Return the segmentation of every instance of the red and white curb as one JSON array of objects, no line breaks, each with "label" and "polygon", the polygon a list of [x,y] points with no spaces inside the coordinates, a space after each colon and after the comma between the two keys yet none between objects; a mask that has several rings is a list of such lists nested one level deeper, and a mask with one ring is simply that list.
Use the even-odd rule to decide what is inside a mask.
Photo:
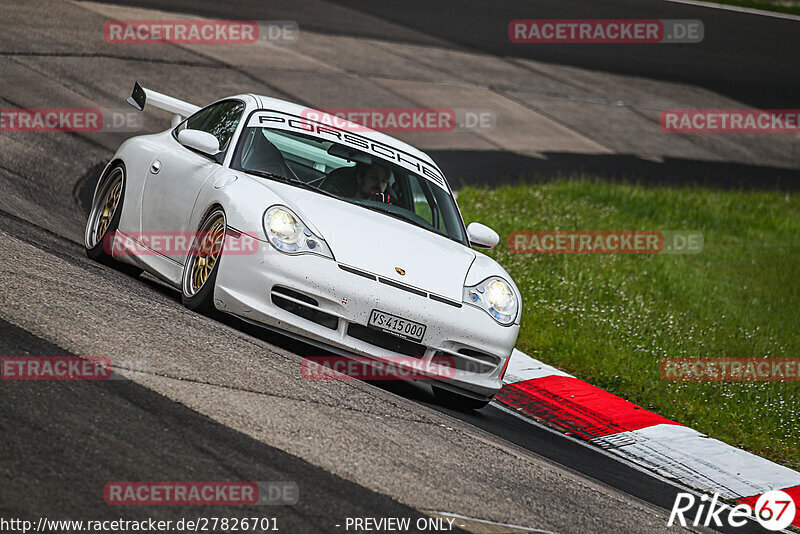
[{"label": "red and white curb", "polygon": [[[505,385],[495,397],[499,402],[575,437],[585,440],[665,477],[679,481],[687,486],[745,504],[754,505],[760,495],[771,490],[782,490],[791,495],[800,509],[800,473],[712,438],[654,413],[539,361],[515,349],[503,379]],[[792,525],[800,527],[800,512]]]}]

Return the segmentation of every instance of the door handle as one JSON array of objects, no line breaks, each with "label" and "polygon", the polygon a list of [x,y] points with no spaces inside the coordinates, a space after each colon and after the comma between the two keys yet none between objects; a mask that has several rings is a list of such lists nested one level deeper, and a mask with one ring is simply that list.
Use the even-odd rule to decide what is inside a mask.
[{"label": "door handle", "polygon": [[161,168],[161,163],[160,161],[156,159],[151,163],[150,172],[153,174],[158,174]]}]

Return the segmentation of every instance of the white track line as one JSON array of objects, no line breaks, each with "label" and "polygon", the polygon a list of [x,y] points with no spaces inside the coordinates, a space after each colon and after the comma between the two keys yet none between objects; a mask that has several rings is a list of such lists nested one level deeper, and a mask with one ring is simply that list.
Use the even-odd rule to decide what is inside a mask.
[{"label": "white track line", "polygon": [[562,376],[576,378],[571,375],[544,363],[516,349],[513,349],[509,364],[503,379],[503,384],[511,384],[551,376]]},{"label": "white track line", "polygon": [[603,438],[613,438],[609,442],[618,442],[610,451],[626,457],[632,461],[678,478],[688,485],[717,493],[726,498],[735,499],[760,495],[768,491],[785,489],[800,485],[800,473],[789,468],[707,436],[688,427],[661,424],[591,440],[601,446]]},{"label": "white track line", "polygon": [[[784,489],[800,485],[800,473],[789,468],[710,437],[683,425],[656,424],[635,430],[621,432],[589,440],[593,445],[615,457],[623,457],[645,473],[657,472],[673,480],[679,480],[682,484],[705,491],[718,493],[725,498],[732,499],[755,496],[774,489]],[[503,382],[508,385],[550,376],[571,376],[514,348]],[[505,411],[520,416],[517,412],[504,407]],[[576,438],[569,438],[584,443]]]},{"label": "white track line", "polygon": [[800,21],[800,16],[789,14],[731,5],[691,0],[663,0],[669,2],[716,9],[748,14],[764,16],[789,20]]},{"label": "white track line", "polygon": [[518,418],[526,423],[573,442],[583,447],[599,453],[642,473],[657,479],[662,482],[669,484],[682,491],[692,492],[699,496],[702,494],[680,483],[676,480],[665,477],[653,471],[633,462],[622,456],[610,452],[589,442],[563,433],[549,427],[530,417],[520,413],[503,404],[496,401],[491,404],[496,408]]},{"label": "white track line", "polygon": [[[621,456],[614,454],[588,442],[559,432],[529,417],[519,413],[496,401],[491,403],[493,407],[512,415],[531,425],[576,443],[583,447],[590,449],[651,477],[671,486],[681,492],[691,493],[698,498],[707,493],[687,486],[677,480],[667,478],[658,473],[634,463]],[[727,510],[733,509],[733,506],[720,501],[719,505]],[[630,494],[651,506],[658,508],[662,508],[645,500],[637,496]],[[747,517],[748,521],[753,525],[759,525],[754,517]],[[577,471],[569,467],[555,462],[554,463],[572,471]],[[618,491],[627,492],[618,488],[613,488]],[[784,530],[785,533],[792,534],[789,530]],[[597,481],[607,486],[612,487],[601,481]]]}]

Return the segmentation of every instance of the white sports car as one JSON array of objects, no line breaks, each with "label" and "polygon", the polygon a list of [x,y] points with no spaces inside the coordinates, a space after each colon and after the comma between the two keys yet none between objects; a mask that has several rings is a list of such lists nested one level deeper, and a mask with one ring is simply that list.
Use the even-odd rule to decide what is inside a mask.
[{"label": "white sports car", "polygon": [[[308,108],[273,98],[242,93],[201,108],[137,85],[128,101],[142,111],[146,103],[174,114],[172,128],[161,133],[134,137],[123,143],[103,172],[96,187],[85,234],[87,256],[102,262],[121,262],[134,271],[145,270],[180,290],[185,306],[208,314],[218,310],[302,339],[338,354],[396,363],[398,356],[429,363],[445,358],[455,369],[434,378],[433,390],[442,401],[468,410],[483,407],[502,386],[501,380],[518,335],[521,303],[518,289],[501,265],[470,247],[492,248],[500,240],[494,231],[476,222],[466,227],[444,175],[428,155],[396,139],[364,127],[337,119],[315,111],[310,121]],[[191,248],[178,246],[181,235],[195,235]]]}]

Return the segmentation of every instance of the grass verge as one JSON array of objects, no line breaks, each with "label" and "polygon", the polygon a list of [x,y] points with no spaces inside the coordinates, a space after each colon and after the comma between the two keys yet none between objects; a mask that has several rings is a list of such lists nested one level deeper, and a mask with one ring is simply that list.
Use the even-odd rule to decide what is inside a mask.
[{"label": "grass verge", "polygon": [[[800,470],[800,382],[673,382],[660,379],[659,362],[664,357],[800,357],[800,202],[796,195],[779,192],[719,191],[701,188],[656,188],[572,179],[537,185],[504,186],[497,189],[466,188],[459,192],[458,201],[466,222],[479,221],[492,226],[501,236],[501,244],[489,253],[507,269],[522,291],[524,310],[518,348],[595,385],[716,438]],[[704,233],[705,251],[694,255],[558,255],[512,254],[505,239],[515,230],[698,230]]]}]

